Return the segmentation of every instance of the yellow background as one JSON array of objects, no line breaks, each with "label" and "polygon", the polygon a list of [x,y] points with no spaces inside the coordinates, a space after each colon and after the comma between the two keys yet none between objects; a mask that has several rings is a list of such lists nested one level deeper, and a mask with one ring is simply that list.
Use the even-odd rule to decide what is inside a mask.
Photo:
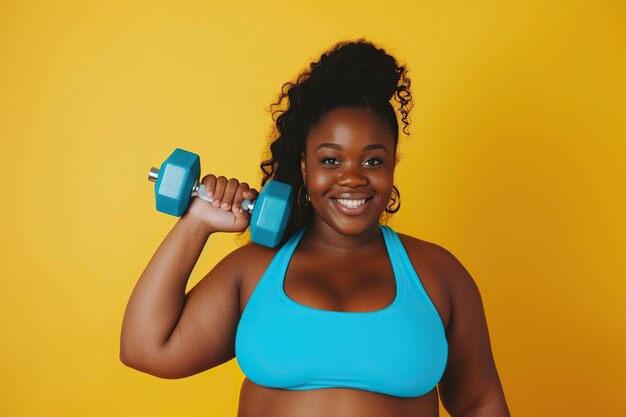
[{"label": "yellow background", "polygon": [[[0,141],[1,214],[0,311],[2,338],[0,346],[0,416],[235,416],[241,375],[235,361],[186,380],[167,381],[125,368],[118,360],[119,331],[125,304],[139,274],[175,219],[154,211],[152,186],[145,180],[148,167],[160,164],[176,146],[201,154],[203,170],[260,183],[258,166],[271,120],[266,110],[283,84],[336,41],[364,36],[387,48],[410,67],[415,101],[411,138],[403,143],[396,179],[402,194],[402,208],[390,225],[400,231],[441,244],[455,254],[471,272],[483,293],[496,361],[512,413],[519,416],[626,416],[624,389],[626,338],[625,228],[626,8],[624,1],[404,1],[390,1],[246,2],[179,1],[170,3],[111,1],[0,1]],[[192,277],[193,284],[219,259],[242,241],[221,235],[210,241]]]}]

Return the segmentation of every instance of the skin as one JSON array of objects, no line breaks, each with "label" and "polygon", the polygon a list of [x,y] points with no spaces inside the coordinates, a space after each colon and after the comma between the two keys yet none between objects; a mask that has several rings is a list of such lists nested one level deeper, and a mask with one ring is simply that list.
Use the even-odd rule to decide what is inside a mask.
[{"label": "skin", "polygon": [[[328,114],[308,136],[301,162],[302,173],[315,214],[314,219],[295,251],[285,276],[284,291],[293,301],[318,309],[361,312],[378,310],[390,305],[396,294],[395,281],[378,222],[391,194],[395,164],[394,139],[390,131],[370,109],[336,109]],[[245,305],[277,250],[252,244],[246,245],[227,256],[189,292],[185,293],[188,278],[209,236],[217,232],[239,232],[248,226],[249,216],[240,209],[242,198],[256,198],[257,192],[244,183],[210,175],[202,180],[215,199],[212,205],[196,198],[158,249],[141,276],[131,296],[123,322],[120,358],[127,366],[164,378],[181,378],[212,368],[233,358],[237,325]],[[293,391],[262,387],[245,378],[240,394],[239,417],[268,416],[324,417],[336,415],[362,417],[438,416],[438,394],[452,417],[478,416],[505,417],[509,414],[493,358],[480,294],[471,276],[452,254],[437,245],[400,234],[400,238],[423,285],[441,317],[449,344],[448,364],[438,387],[420,398],[403,398],[348,388],[332,388],[304,391]]]}]

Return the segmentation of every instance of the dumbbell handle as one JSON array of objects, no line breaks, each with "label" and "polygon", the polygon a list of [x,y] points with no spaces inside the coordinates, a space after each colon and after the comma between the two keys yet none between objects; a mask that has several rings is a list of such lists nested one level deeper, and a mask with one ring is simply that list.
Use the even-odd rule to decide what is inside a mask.
[{"label": "dumbbell handle", "polygon": [[[212,203],[214,198],[208,196],[207,191],[205,186],[196,180],[193,186],[191,193],[191,197],[198,197],[203,200]],[[254,207],[255,200],[244,199],[241,204],[241,209],[250,213],[251,213]],[[159,174],[159,168],[152,167],[149,172],[148,176],[148,180],[155,182],[157,181]]]}]

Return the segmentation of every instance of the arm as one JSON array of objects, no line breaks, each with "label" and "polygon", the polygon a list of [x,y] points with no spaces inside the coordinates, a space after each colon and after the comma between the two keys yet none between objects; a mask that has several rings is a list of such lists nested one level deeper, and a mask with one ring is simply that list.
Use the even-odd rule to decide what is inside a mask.
[{"label": "arm", "polygon": [[446,251],[444,255],[443,273],[449,283],[451,303],[451,317],[446,331],[449,347],[448,363],[439,387],[442,402],[447,411],[454,417],[510,417],[503,391],[493,358],[485,315],[480,293],[471,276],[452,254]]},{"label": "arm", "polygon": [[[143,272],[129,300],[122,325],[120,349],[120,358],[123,363],[135,369],[165,378],[178,378],[194,374],[218,365],[234,357],[234,337],[239,317],[238,264],[233,253],[223,260],[187,294],[185,294],[188,279],[209,236],[216,231],[240,231],[246,228],[250,217],[236,209],[244,197],[254,198],[257,193],[234,180],[218,179],[212,176],[204,179],[207,190],[212,190],[217,201],[212,204],[194,198],[188,212],[179,220],[160,246]],[[228,204],[223,206],[219,205],[220,200]]]}]

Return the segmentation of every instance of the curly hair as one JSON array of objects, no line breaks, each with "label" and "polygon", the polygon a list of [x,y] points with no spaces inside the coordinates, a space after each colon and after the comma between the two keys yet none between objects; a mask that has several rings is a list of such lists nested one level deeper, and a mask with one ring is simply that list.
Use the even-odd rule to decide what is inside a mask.
[{"label": "curly hair", "polygon": [[313,210],[310,205],[297,204],[303,181],[300,164],[308,133],[321,122],[325,115],[337,108],[365,108],[373,110],[390,129],[394,136],[394,147],[398,141],[398,120],[390,100],[397,102],[404,134],[409,135],[409,113],[413,105],[407,69],[383,49],[364,39],[354,41],[340,42],[321,55],[319,61],[311,63],[309,67],[298,75],[295,81],[284,83],[275,103],[271,104],[270,109],[274,125],[271,132],[268,158],[260,164],[263,175],[262,185],[273,179],[289,184],[295,190],[292,212],[283,238],[283,242],[302,226],[311,222],[313,217]]}]

